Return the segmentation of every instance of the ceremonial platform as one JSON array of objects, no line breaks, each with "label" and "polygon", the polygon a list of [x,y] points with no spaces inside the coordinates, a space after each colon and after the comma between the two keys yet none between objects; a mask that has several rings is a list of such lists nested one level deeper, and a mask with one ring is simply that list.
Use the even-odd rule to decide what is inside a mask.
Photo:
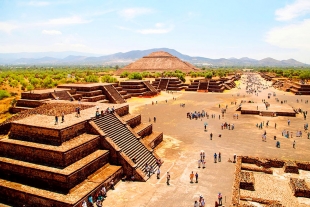
[{"label": "ceremonial platform", "polygon": [[151,124],[141,123],[141,115],[129,114],[129,104],[113,104],[85,102],[80,103],[61,100],[47,100],[38,107],[20,112],[0,125],[0,130],[2,134],[6,133],[0,141],[0,204],[5,204],[13,206],[47,206],[64,207],[81,206],[82,202],[87,201],[89,206],[88,196],[92,196],[95,202],[103,186],[108,190],[112,187],[111,180],[115,184],[120,180],[126,180],[145,181],[149,179],[145,168],[146,164],[153,166],[155,171],[159,158],[153,150],[163,139],[163,133],[154,132]]},{"label": "ceremonial platform", "polygon": [[242,103],[241,106],[236,109],[241,111],[241,114],[248,114],[264,116],[268,116],[272,117],[279,116],[286,116],[295,117],[296,115],[296,113],[293,108],[289,106],[286,104],[281,104],[275,103],[277,104],[271,104],[266,110],[266,107],[264,103]]}]

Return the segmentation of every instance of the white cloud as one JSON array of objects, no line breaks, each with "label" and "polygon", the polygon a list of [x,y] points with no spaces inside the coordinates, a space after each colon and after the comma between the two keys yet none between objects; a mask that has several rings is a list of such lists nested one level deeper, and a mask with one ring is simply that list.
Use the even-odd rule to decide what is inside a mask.
[{"label": "white cloud", "polygon": [[301,49],[310,49],[310,19],[307,19],[297,24],[293,24],[281,27],[278,27],[271,30],[267,33],[265,41],[271,44],[282,48]]},{"label": "white cloud", "polygon": [[276,20],[281,21],[285,21],[293,19],[299,16],[304,15],[310,13],[310,1],[308,0],[297,0],[292,4],[287,5],[283,8],[279,8],[281,9],[276,10],[275,14],[276,16]]},{"label": "white cloud", "polygon": [[32,6],[37,6],[38,7],[42,6],[46,6],[50,5],[50,2],[44,1],[30,1],[24,4],[27,4],[25,5]]},{"label": "white cloud", "polygon": [[45,22],[39,24],[48,25],[62,25],[79,24],[83,24],[91,22],[90,20],[86,20],[78,16],[73,16],[69,17],[61,18],[51,19]]},{"label": "white cloud", "polygon": [[138,33],[143,34],[161,34],[168,33],[173,30],[173,26],[172,25],[167,27],[166,26],[165,24],[161,23],[156,23],[155,26],[155,28],[151,28],[145,29],[137,30]]},{"label": "white cloud", "polygon": [[114,26],[117,28],[121,30],[133,31],[132,30],[132,29],[126,27],[120,26]]},{"label": "white cloud", "polygon": [[8,33],[9,33],[13,30],[19,27],[17,25],[6,22],[0,22],[0,31],[2,31]]},{"label": "white cloud", "polygon": [[53,30],[44,30],[43,29],[42,34],[51,35],[60,35],[63,33],[61,31]]},{"label": "white cloud", "polygon": [[153,13],[153,10],[148,8],[127,8],[129,9],[124,9],[118,12],[120,16],[125,17],[123,18],[130,20],[128,19],[132,19],[138,16],[148,14]]}]

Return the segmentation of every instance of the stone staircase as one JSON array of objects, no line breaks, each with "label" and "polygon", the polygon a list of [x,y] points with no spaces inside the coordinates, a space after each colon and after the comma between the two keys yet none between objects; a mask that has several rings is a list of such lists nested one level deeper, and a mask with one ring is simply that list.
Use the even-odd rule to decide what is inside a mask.
[{"label": "stone staircase", "polygon": [[72,100],[72,96],[66,91],[56,91],[56,89],[54,93],[51,94],[53,95],[57,98],[55,99],[62,100],[66,100],[70,101]]},{"label": "stone staircase", "polygon": [[139,141],[139,136],[134,134],[133,130],[130,129],[125,122],[123,122],[114,114],[109,114],[104,116],[103,116],[93,120],[96,125],[110,138],[111,138],[114,143],[131,159],[135,158],[137,166],[141,169],[142,172],[145,172],[145,164],[152,165],[156,169],[156,158],[150,150],[144,145]]},{"label": "stone staircase", "polygon": [[115,103],[119,104],[127,102],[126,101],[116,88],[112,85],[104,85],[102,86],[103,92],[106,96],[107,96],[111,103]]},{"label": "stone staircase", "polygon": [[160,82],[157,89],[164,90],[166,90],[169,83],[169,80],[167,79],[162,78],[160,81]]},{"label": "stone staircase", "polygon": [[158,92],[155,88],[155,87],[151,85],[149,81],[143,81],[144,85],[152,92],[155,94],[158,94]]},{"label": "stone staircase", "polygon": [[224,85],[226,89],[231,90],[232,89],[228,84],[224,83],[222,84]]}]

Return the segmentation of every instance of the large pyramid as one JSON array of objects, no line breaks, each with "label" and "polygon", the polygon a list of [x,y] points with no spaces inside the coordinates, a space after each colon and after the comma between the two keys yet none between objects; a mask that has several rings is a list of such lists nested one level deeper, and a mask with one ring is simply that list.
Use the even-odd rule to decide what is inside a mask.
[{"label": "large pyramid", "polygon": [[130,72],[145,72],[143,71],[152,72],[157,72],[172,71],[179,70],[183,72],[187,73],[191,71],[198,71],[199,69],[187,62],[183,61],[176,57],[166,52],[162,51],[158,51],[150,54],[128,65],[121,69],[120,69],[115,73],[118,74],[118,75],[125,71]]}]

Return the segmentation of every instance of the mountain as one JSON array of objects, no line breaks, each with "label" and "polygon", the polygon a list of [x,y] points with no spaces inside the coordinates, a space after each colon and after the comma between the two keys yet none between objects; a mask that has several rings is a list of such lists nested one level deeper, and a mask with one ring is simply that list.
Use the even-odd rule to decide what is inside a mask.
[{"label": "mountain", "polygon": [[269,57],[261,60],[252,59],[247,57],[237,58],[224,58],[214,59],[196,56],[194,57],[187,55],[181,53],[173,49],[165,48],[153,48],[155,49],[141,50],[135,50],[123,53],[121,52],[109,55],[101,56],[97,54],[85,53],[68,51],[66,52],[53,52],[31,53],[0,53],[0,64],[19,65],[118,65],[123,66],[135,61],[156,51],[164,51],[183,60],[191,63],[197,65],[229,66],[278,66],[282,67],[297,66],[310,66],[300,62],[293,59],[283,60],[277,60]]}]

